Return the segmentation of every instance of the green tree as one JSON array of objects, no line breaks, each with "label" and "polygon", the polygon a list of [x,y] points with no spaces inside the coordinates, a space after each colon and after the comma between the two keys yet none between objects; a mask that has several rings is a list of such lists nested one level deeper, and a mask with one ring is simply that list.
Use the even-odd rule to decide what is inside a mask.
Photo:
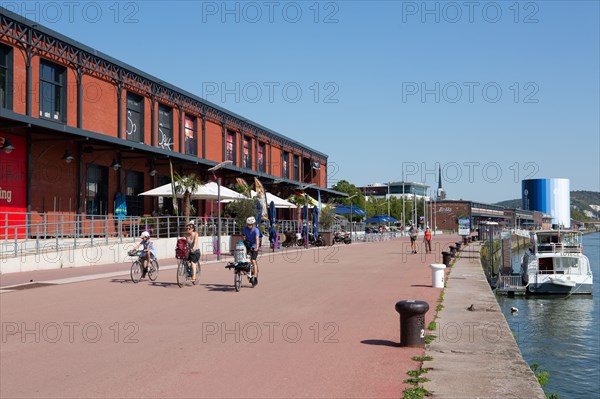
[{"label": "green tree", "polygon": [[245,198],[247,199],[238,199],[226,205],[225,210],[228,215],[235,218],[237,224],[241,230],[246,224],[246,219],[251,216],[256,216],[257,210],[257,199]]},{"label": "green tree", "polygon": [[183,212],[182,216],[184,216],[187,224],[189,220],[190,214],[195,211],[191,203],[191,196],[193,192],[197,190],[200,186],[204,184],[202,180],[199,177],[192,173],[191,174],[182,176],[175,172],[174,178],[176,183],[176,190],[178,194],[183,194]]},{"label": "green tree", "polygon": [[337,184],[332,187],[334,190],[348,194],[349,197],[355,195],[357,196],[349,200],[344,197],[333,198],[330,202],[342,204],[349,206],[352,202],[352,206],[356,206],[364,210],[366,206],[366,201],[364,196],[356,186],[352,184],[345,180],[340,180]]}]

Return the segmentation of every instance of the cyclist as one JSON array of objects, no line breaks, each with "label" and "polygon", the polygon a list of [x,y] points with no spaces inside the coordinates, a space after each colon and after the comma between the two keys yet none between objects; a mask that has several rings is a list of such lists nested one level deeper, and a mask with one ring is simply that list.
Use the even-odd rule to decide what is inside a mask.
[{"label": "cyclist", "polygon": [[196,266],[199,261],[200,256],[200,252],[198,247],[198,236],[194,222],[190,222],[186,225],[187,235],[187,239],[189,251],[188,260],[190,261],[192,270],[192,282],[195,282],[196,278]]},{"label": "cyclist", "polygon": [[254,285],[258,284],[257,274],[258,274],[257,258],[259,245],[260,231],[255,225],[256,221],[254,217],[250,217],[246,219],[247,226],[243,230],[244,239],[244,243],[250,255],[252,264],[252,269],[249,278],[253,281]]},{"label": "cyclist", "polygon": [[143,272],[141,278],[145,278],[147,271],[151,261],[155,261],[157,259],[155,250],[153,242],[150,239],[150,235],[148,231],[144,231],[141,235],[142,240],[133,250],[137,250],[141,245],[145,254],[142,258],[144,261],[144,265]]}]

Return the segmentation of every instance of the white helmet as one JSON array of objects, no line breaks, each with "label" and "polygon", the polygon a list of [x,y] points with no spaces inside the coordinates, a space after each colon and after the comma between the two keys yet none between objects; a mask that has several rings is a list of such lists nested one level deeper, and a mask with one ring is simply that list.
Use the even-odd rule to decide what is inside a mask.
[{"label": "white helmet", "polygon": [[141,236],[142,238],[146,237],[150,237],[150,235],[148,231],[145,231],[141,233]]},{"label": "white helmet", "polygon": [[255,224],[256,221],[254,217],[252,216],[247,218],[246,222],[248,225],[253,224]]}]

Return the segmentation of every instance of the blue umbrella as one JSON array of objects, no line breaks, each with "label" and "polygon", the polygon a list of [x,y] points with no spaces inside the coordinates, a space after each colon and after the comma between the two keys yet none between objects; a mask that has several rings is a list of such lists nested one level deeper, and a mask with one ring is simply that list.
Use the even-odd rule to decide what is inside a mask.
[{"label": "blue umbrella", "polygon": [[398,222],[398,220],[390,216],[386,215],[374,215],[374,216],[365,220],[365,223],[393,223]]},{"label": "blue umbrella", "polygon": [[307,243],[307,232],[308,212],[308,207],[309,206],[305,205],[302,208],[301,214],[302,226],[302,230],[301,234],[304,239],[305,246]]},{"label": "blue umbrella", "polygon": [[366,212],[357,206],[352,206],[352,207],[344,205],[337,205],[335,209],[335,213],[337,214],[344,215],[348,215],[350,214],[355,215],[362,216],[366,215]]},{"label": "blue umbrella", "polygon": [[313,233],[315,238],[318,237],[318,223],[319,211],[317,207],[315,205],[312,209],[313,219]]},{"label": "blue umbrella", "polygon": [[270,223],[269,238],[272,248],[275,249],[277,240],[277,231],[275,227],[276,221],[275,205],[273,201],[271,201],[269,205],[269,221]]}]

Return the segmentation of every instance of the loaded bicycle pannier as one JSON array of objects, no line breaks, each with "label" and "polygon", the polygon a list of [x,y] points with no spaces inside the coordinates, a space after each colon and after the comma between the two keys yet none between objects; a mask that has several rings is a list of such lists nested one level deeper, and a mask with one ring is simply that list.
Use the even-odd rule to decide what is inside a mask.
[{"label": "loaded bicycle pannier", "polygon": [[183,238],[179,238],[177,241],[176,248],[176,258],[179,259],[187,259],[189,255],[189,248],[188,244],[187,239]]}]

